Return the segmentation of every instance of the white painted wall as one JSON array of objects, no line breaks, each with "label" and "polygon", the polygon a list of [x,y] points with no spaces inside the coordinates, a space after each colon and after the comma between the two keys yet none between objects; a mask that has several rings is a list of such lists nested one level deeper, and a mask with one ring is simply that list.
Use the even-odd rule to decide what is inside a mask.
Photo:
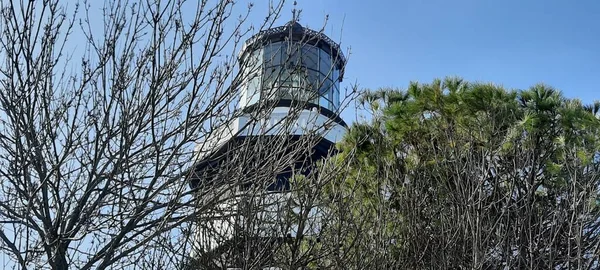
[{"label": "white painted wall", "polygon": [[296,119],[286,118],[290,112],[290,108],[284,107],[276,107],[268,117],[264,117],[263,120],[254,121],[249,115],[244,115],[233,120],[229,125],[221,127],[205,138],[205,140],[197,144],[195,151],[197,160],[201,159],[231,139],[237,136],[266,135],[283,135],[287,136],[292,135],[317,134],[321,136],[325,139],[333,143],[338,143],[346,132],[346,128],[314,110],[302,110]]}]

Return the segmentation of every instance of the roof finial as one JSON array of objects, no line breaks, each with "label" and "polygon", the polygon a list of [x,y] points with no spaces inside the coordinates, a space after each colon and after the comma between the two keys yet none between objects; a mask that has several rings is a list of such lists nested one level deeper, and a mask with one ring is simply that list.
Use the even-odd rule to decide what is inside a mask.
[{"label": "roof finial", "polygon": [[289,21],[286,25],[291,32],[302,32],[303,30],[303,28],[299,23],[301,11],[297,9],[297,1],[294,1],[293,4],[294,8],[292,10],[292,16],[293,14],[292,20]]},{"label": "roof finial", "polygon": [[293,4],[292,14],[293,16],[292,21],[293,23],[297,23],[299,19],[300,11],[299,11],[296,9],[297,5],[297,1],[294,1]]}]

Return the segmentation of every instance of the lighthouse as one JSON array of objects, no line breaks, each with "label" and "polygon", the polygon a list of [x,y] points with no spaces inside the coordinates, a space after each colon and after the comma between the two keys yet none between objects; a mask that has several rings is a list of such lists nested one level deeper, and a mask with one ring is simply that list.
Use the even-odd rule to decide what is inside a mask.
[{"label": "lighthouse", "polygon": [[278,202],[285,201],[290,191],[294,188],[293,177],[313,173],[314,164],[331,154],[335,144],[342,138],[347,126],[338,113],[340,109],[340,91],[339,84],[342,80],[346,60],[338,45],[323,33],[304,27],[294,20],[282,26],[264,30],[249,38],[242,47],[238,57],[239,70],[232,86],[239,96],[235,112],[228,121],[221,125],[196,146],[196,158],[189,180],[191,188],[198,191],[199,201],[213,199],[218,205],[200,217],[196,231],[194,256],[200,257],[207,254],[229,261],[239,260],[240,253],[244,253],[244,244],[250,240],[264,243],[263,247],[282,237],[291,237],[298,232],[273,225],[281,215]]}]

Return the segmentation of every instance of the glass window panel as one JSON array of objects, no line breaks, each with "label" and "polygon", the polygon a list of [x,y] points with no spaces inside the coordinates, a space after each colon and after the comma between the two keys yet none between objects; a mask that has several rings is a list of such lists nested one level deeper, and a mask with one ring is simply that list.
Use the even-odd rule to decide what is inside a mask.
[{"label": "glass window panel", "polygon": [[257,82],[261,73],[261,66],[259,58],[263,57],[262,56],[262,49],[258,49],[247,55],[247,57],[243,60],[243,64],[240,68],[240,73],[238,78],[241,83],[242,94],[241,99],[241,106],[247,106],[249,101],[258,89],[260,86]]},{"label": "glass window panel", "polygon": [[257,103],[260,97],[260,90],[259,92],[260,86],[260,76],[257,75],[259,74],[255,74],[255,76],[249,81],[248,86],[247,95],[248,105],[252,104]]},{"label": "glass window panel", "polygon": [[264,47],[264,55],[263,55],[265,66],[268,67],[272,66],[274,64],[273,61],[274,61],[273,56],[273,52],[272,50],[273,44],[269,44]]},{"label": "glass window panel", "polygon": [[278,65],[282,65],[284,62],[284,56],[287,49],[287,44],[283,42],[276,43],[277,45],[277,50],[275,54],[274,63],[276,63]]},{"label": "glass window panel", "polygon": [[332,78],[334,82],[338,82],[341,81],[340,74],[340,70],[338,68],[334,68],[333,72],[333,76]]},{"label": "glass window panel", "polygon": [[264,49],[261,48],[254,51],[252,55],[252,64],[258,67],[262,65],[262,60],[264,52]]},{"label": "glass window panel", "polygon": [[340,104],[340,92],[337,85],[335,85],[332,92],[333,94],[332,103],[333,101],[333,106],[334,110],[337,110],[339,108]]},{"label": "glass window panel", "polygon": [[331,98],[332,98],[331,94],[332,88],[332,84],[331,80],[327,79],[323,79],[325,80],[322,80],[322,85],[319,92],[320,97],[319,101],[319,105],[325,108],[330,109],[331,109]]},{"label": "glass window panel", "polygon": [[321,84],[321,73],[317,71],[309,69],[307,72],[308,72],[308,80],[310,84],[309,90],[316,91],[318,90]]},{"label": "glass window panel", "polygon": [[280,65],[282,61],[282,55],[285,50],[285,44],[280,42],[276,42],[278,43],[272,43],[265,47],[264,60],[267,67],[278,65]]},{"label": "glass window panel", "polygon": [[280,95],[279,91],[284,88],[282,85],[286,83],[285,79],[290,77],[286,74],[286,70],[279,66],[271,67],[265,69],[265,74],[263,77],[263,81],[262,88],[263,90],[261,94],[266,98],[271,99],[276,98]]},{"label": "glass window panel", "polygon": [[332,88],[329,90],[328,95],[329,98],[328,99],[330,102],[328,106],[328,109],[333,110],[333,85]]},{"label": "glass window panel", "polygon": [[319,50],[320,58],[320,65],[319,63],[320,68],[320,72],[325,75],[328,75],[330,71],[331,67],[331,58],[329,54],[322,50]]},{"label": "glass window panel", "polygon": [[306,82],[305,75],[302,71],[297,71],[293,73],[293,82],[292,86],[297,88],[301,88],[306,86]]},{"label": "glass window panel", "polygon": [[307,90],[313,90],[313,87],[316,80],[318,80],[318,72],[306,69],[304,67],[300,67],[292,71],[293,79],[294,82],[293,87],[300,87]]},{"label": "glass window panel", "polygon": [[325,96],[329,96],[329,91],[331,91],[331,88],[332,84],[331,80],[327,79],[325,79],[324,81],[323,79],[322,85],[320,91],[319,91],[321,95]]},{"label": "glass window panel", "polygon": [[289,87],[282,87],[278,89],[279,93],[279,98],[284,99],[293,99],[293,88]]},{"label": "glass window panel", "polygon": [[312,96],[311,94],[311,98],[310,102],[314,104],[317,104],[318,106],[320,98],[319,96],[315,96],[314,93],[311,92]]},{"label": "glass window panel", "polygon": [[242,108],[248,105],[248,100],[247,87],[244,83],[241,87],[242,87],[241,96],[240,100],[239,107]]},{"label": "glass window panel", "polygon": [[323,96],[320,96],[318,105],[322,107],[330,109],[329,108],[329,99]]},{"label": "glass window panel", "polygon": [[261,65],[259,58],[263,57],[262,56],[262,49],[259,49],[249,54],[246,59],[243,60],[242,66],[240,66],[241,74],[240,72],[240,77],[239,79],[244,82],[250,79],[249,74],[259,72],[262,66]]},{"label": "glass window panel", "polygon": [[310,91],[306,91],[305,89],[300,88],[298,90],[301,96],[300,100],[303,101],[311,102],[311,101],[316,99],[317,97],[314,92]]},{"label": "glass window panel", "polygon": [[304,45],[302,49],[302,55],[303,65],[307,68],[317,70],[319,70],[319,51],[321,50],[311,45]]},{"label": "glass window panel", "polygon": [[275,84],[280,76],[280,74],[282,71],[281,67],[277,66],[273,66],[275,67],[269,67],[265,68],[265,72],[263,78],[263,86],[266,87],[270,87],[268,88],[274,87]]},{"label": "glass window panel", "polygon": [[291,73],[289,69],[283,68],[281,68],[281,71],[279,75],[278,76],[278,80],[281,86],[286,87],[294,87],[296,83],[295,76]]},{"label": "glass window panel", "polygon": [[287,48],[284,59],[282,64],[285,64],[285,66],[291,69],[295,69],[299,64],[301,59],[301,49],[298,44],[294,44],[290,46],[287,46]]}]

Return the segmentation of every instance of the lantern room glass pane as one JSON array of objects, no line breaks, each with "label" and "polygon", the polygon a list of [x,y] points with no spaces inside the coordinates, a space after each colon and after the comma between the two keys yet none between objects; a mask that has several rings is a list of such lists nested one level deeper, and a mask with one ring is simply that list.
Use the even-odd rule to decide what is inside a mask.
[{"label": "lantern room glass pane", "polygon": [[329,54],[322,50],[319,50],[320,57],[319,68],[321,73],[326,76],[330,74],[329,73],[331,69],[331,57]]},{"label": "lantern room glass pane", "polygon": [[262,48],[254,51],[248,55],[247,59],[244,60],[244,64],[245,65],[241,66],[240,75],[241,77],[239,78],[242,83],[240,88],[242,92],[241,95],[242,99],[240,105],[243,106],[247,106],[253,104],[257,102],[259,98],[261,86],[262,68],[263,50]]},{"label": "lantern room glass pane", "polygon": [[260,90],[259,92],[260,86],[260,77],[258,74],[254,74],[254,75],[250,81],[248,82],[247,93],[246,97],[248,101],[247,105],[251,105],[257,103],[260,97]]},{"label": "lantern room glass pane", "polygon": [[303,64],[306,68],[319,71],[319,53],[320,49],[311,45],[304,45],[302,49],[302,54]]},{"label": "lantern room glass pane", "polygon": [[321,107],[329,109],[329,99],[325,96],[321,96],[319,97],[319,101],[318,105]]},{"label": "lantern room glass pane", "polygon": [[283,59],[281,64],[285,65],[288,69],[294,69],[301,65],[301,47],[297,44],[289,44],[286,48]]},{"label": "lantern room glass pane", "polygon": [[265,45],[265,49],[264,58],[265,66],[268,67],[279,65],[282,63],[282,54],[283,56],[286,50],[286,44],[281,42],[276,42],[278,43],[272,43],[266,46]]},{"label": "lantern room glass pane", "polygon": [[306,90],[316,91],[318,91],[317,90],[321,84],[323,77],[319,71],[311,70],[313,69],[309,69],[307,70],[308,76],[308,80],[310,84],[308,89]]},{"label": "lantern room glass pane", "polygon": [[339,93],[336,89],[339,81],[339,71],[336,67],[332,67],[332,60],[330,54],[315,46],[286,41],[267,44],[261,56],[263,65],[258,68],[262,69],[258,78],[252,78],[246,84],[249,91],[244,98],[250,103],[256,103],[259,98],[282,99],[291,99],[310,102],[331,110],[336,109],[339,105]]},{"label": "lantern room glass pane", "polygon": [[320,90],[319,93],[320,97],[319,102],[319,106],[326,108],[331,110],[332,108],[331,99],[332,83],[330,79],[324,79]]},{"label": "lantern room glass pane", "polygon": [[321,88],[319,91],[320,94],[323,95],[327,96],[327,94],[330,90],[331,92],[332,83],[330,79],[326,78],[327,79],[324,79],[322,83]]},{"label": "lantern room glass pane", "polygon": [[337,84],[338,83],[334,84],[333,90],[332,92],[333,96],[332,100],[333,104],[333,109],[334,111],[338,109],[340,105],[340,92]]},{"label": "lantern room glass pane", "polygon": [[332,76],[333,81],[337,83],[341,81],[342,78],[340,78],[340,70],[338,68],[334,68],[333,73],[333,78]]},{"label": "lantern room glass pane", "polygon": [[266,88],[271,88],[276,87],[279,82],[281,76],[282,70],[280,66],[272,66],[274,67],[269,67],[265,68],[264,74],[263,77],[263,87]]}]

